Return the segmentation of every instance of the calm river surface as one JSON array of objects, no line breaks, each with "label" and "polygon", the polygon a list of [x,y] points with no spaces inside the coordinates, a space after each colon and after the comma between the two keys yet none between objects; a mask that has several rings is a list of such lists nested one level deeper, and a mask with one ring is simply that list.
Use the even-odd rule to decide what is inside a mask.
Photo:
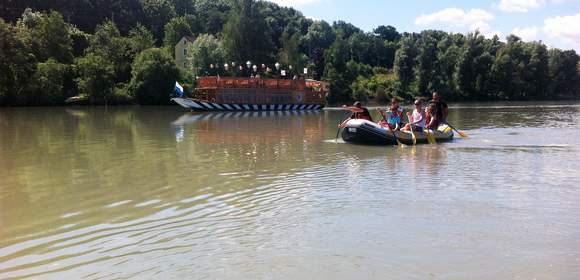
[{"label": "calm river surface", "polygon": [[334,141],[336,125],[346,112],[330,110],[305,114],[273,113],[222,113],[190,114],[177,107],[51,108],[0,108],[0,279],[24,278],[49,279],[580,279],[580,105],[527,103],[452,105],[449,120],[471,137],[439,145],[380,147],[357,146]]}]

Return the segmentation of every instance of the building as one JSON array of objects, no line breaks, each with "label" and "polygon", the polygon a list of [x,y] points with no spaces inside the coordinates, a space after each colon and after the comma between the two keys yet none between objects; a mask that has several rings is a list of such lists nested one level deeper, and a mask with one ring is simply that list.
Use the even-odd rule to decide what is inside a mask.
[{"label": "building", "polygon": [[187,50],[188,45],[194,42],[195,38],[191,36],[185,36],[180,39],[180,41],[176,44],[175,49],[175,61],[178,67],[185,68],[187,67],[187,59],[188,53],[187,55],[188,48]]}]

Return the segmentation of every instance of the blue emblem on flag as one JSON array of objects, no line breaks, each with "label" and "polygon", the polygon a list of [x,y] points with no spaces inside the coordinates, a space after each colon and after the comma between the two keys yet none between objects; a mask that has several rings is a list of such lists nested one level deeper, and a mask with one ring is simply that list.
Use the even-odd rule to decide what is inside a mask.
[{"label": "blue emblem on flag", "polygon": [[178,97],[183,97],[184,93],[183,87],[177,82],[175,82],[175,86],[174,91],[180,96]]}]

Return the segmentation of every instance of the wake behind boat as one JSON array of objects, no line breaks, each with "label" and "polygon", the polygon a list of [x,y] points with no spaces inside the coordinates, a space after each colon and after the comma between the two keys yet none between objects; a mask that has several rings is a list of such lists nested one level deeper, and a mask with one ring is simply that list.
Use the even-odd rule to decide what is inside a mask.
[{"label": "wake behind boat", "polygon": [[[341,136],[344,141],[349,143],[371,145],[397,145],[397,140],[404,144],[409,145],[413,145],[412,134],[410,131],[400,131],[392,132],[376,123],[362,119],[349,119],[344,125]],[[427,132],[432,134],[437,142],[445,142],[453,140],[453,131],[448,125],[442,125],[435,131],[430,130]],[[425,132],[414,132],[416,137],[416,144],[425,144],[429,143]]]}]

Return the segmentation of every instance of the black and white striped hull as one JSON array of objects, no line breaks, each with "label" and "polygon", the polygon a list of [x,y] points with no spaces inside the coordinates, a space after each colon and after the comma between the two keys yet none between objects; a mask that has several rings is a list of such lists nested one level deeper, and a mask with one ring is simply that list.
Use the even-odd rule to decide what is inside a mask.
[{"label": "black and white striped hull", "polygon": [[325,106],[320,104],[223,104],[196,100],[188,98],[172,98],[171,100],[185,108],[198,111],[290,111],[313,110],[320,110]]}]

